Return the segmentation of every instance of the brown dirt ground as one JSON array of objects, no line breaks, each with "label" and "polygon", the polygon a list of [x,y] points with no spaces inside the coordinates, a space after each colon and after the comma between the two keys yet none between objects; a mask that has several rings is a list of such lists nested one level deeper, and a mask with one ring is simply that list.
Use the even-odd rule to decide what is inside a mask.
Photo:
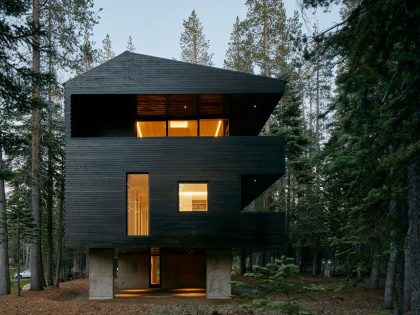
[{"label": "brown dirt ground", "polygon": [[[226,314],[232,315],[279,314],[278,311],[269,311],[260,309],[246,310],[241,307],[241,302],[246,304],[247,300],[235,298],[230,300],[208,300],[203,297],[170,297],[166,296],[154,297],[119,298],[106,301],[88,300],[88,284],[86,278],[72,281],[60,283],[60,288],[47,288],[39,292],[24,291],[20,297],[16,295],[0,296],[0,315],[19,314],[43,315],[104,314],[122,314],[126,315],[151,314],[163,315],[180,314],[203,315],[207,314],[216,315]],[[312,294],[308,297],[297,298],[297,302],[301,304],[313,314],[330,315],[380,314],[383,290],[366,290],[363,285],[338,292],[330,291]],[[314,278],[306,277],[304,283],[331,284],[334,280],[328,280],[320,278]]]}]

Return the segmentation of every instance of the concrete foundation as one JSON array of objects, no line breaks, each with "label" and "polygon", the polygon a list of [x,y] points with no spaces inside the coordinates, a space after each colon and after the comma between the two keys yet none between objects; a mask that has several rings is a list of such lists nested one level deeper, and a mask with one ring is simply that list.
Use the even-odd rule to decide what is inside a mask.
[{"label": "concrete foundation", "polygon": [[117,280],[116,285],[118,289],[136,289],[149,288],[149,255],[120,255],[118,259],[118,276]]},{"label": "concrete foundation", "polygon": [[232,265],[231,250],[224,250],[207,250],[206,265],[206,284],[207,298],[228,299],[231,295],[231,269]]},{"label": "concrete foundation", "polygon": [[114,249],[89,249],[89,299],[113,299],[113,292],[114,288],[113,283],[113,257]]}]

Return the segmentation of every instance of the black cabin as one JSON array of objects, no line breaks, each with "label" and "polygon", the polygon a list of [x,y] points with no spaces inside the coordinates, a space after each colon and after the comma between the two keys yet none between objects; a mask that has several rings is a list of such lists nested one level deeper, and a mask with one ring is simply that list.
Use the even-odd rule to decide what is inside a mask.
[{"label": "black cabin", "polygon": [[67,246],[89,248],[90,298],[111,298],[128,290],[158,287],[170,289],[202,290],[210,298],[226,298],[230,295],[231,249],[244,249],[248,250],[281,248],[284,243],[284,214],[280,212],[243,211],[245,207],[284,174],[284,138],[258,135],[284,92],[285,82],[281,80],[127,52],[65,83],[66,150],[65,169],[65,241]]}]

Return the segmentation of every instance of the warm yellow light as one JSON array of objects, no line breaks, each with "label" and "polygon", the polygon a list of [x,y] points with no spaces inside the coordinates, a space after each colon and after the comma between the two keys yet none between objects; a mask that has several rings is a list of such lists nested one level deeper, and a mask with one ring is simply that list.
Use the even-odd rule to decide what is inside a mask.
[{"label": "warm yellow light", "polygon": [[140,126],[139,122],[137,122],[137,126],[138,136],[142,138],[143,137]]},{"label": "warm yellow light", "polygon": [[207,192],[180,192],[180,195],[191,196],[207,196]]},{"label": "warm yellow light", "polygon": [[188,128],[188,121],[170,121],[170,128]]},{"label": "warm yellow light", "polygon": [[215,137],[217,137],[221,126],[222,121],[220,120],[219,120],[217,128],[215,135]]}]

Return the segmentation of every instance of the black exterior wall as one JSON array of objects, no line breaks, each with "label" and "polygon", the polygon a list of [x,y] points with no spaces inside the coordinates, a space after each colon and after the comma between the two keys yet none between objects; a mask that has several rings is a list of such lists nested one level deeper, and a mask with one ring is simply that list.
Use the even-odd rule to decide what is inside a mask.
[{"label": "black exterior wall", "polygon": [[[243,197],[244,193],[252,197],[284,174],[284,139],[280,137],[261,137],[257,135],[284,91],[284,81],[135,54],[125,53],[65,84],[66,147],[65,152],[65,241],[67,246],[95,248],[251,248],[278,248],[284,245],[284,216],[282,212],[244,212],[240,210],[252,200]],[[134,103],[135,95],[150,93],[166,95],[212,93],[227,95],[234,136],[224,137],[136,138],[134,127],[136,116]],[[149,173],[150,227],[150,236],[127,236],[127,177],[129,173]],[[209,212],[191,213],[178,213],[178,185],[180,181],[208,181]],[[90,111],[86,109],[90,102],[76,103],[79,95],[98,95],[107,100],[103,107],[98,106]],[[89,125],[93,119],[102,120],[93,127]],[[103,113],[98,112],[97,108],[103,108]],[[122,110],[121,104],[129,105]]]}]

